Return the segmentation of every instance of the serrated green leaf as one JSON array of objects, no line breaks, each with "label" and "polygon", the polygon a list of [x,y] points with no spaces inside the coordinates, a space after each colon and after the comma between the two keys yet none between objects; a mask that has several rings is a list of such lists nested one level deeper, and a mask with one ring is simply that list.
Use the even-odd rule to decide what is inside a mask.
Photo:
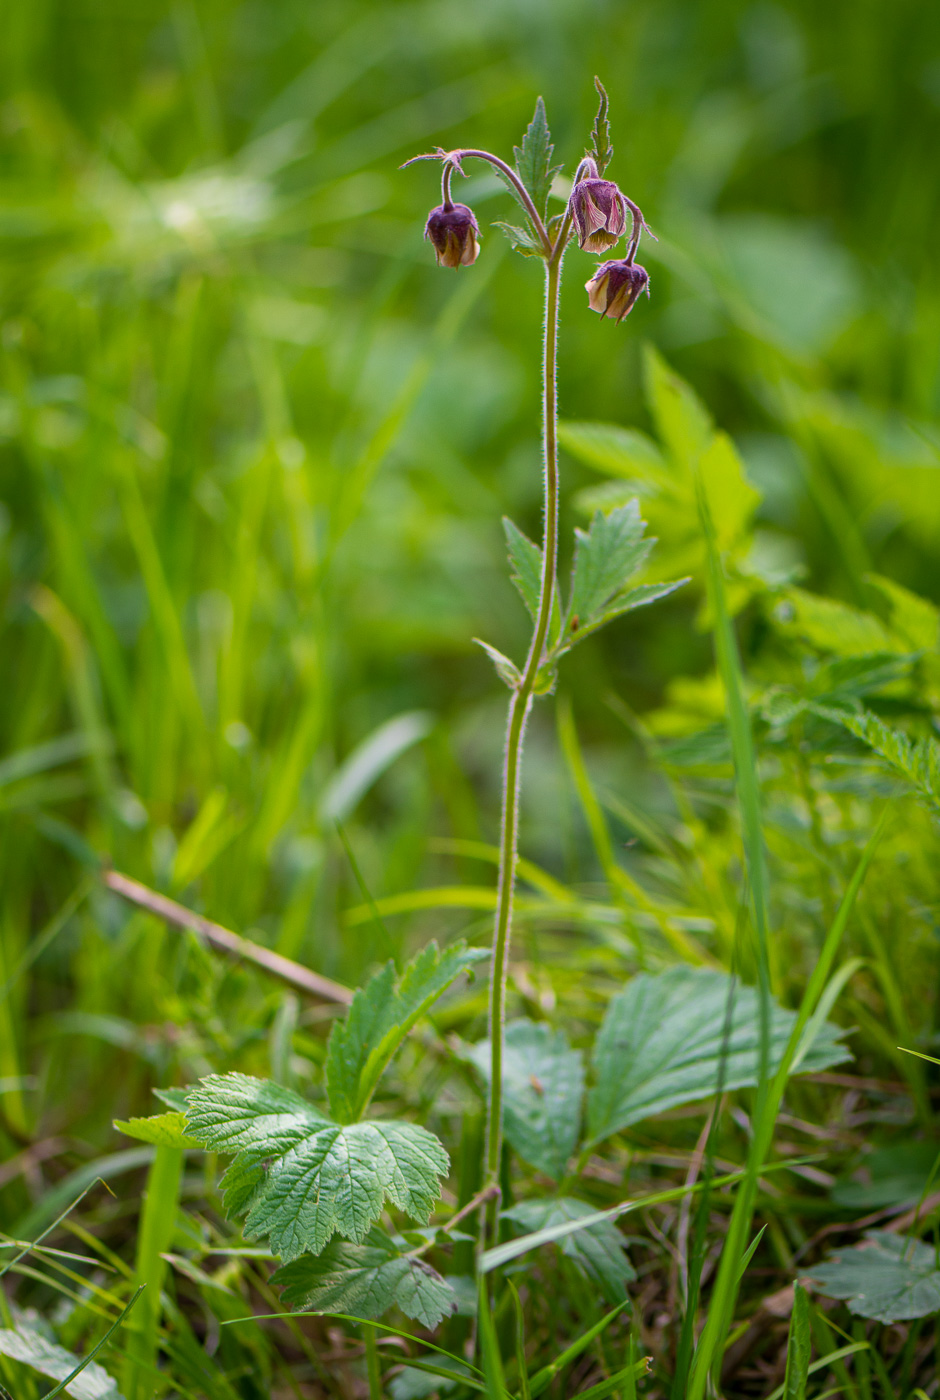
[{"label": "serrated green leaf", "polygon": [[606,92],[598,77],[595,77],[595,87],[599,95],[599,105],[592,129],[592,143],[589,154],[593,155],[598,172],[602,176],[613,154],[613,149],[610,139],[610,132],[608,116],[609,100]]},{"label": "serrated green leaf", "polygon": [[[0,1354],[27,1365],[47,1377],[60,1382],[70,1376],[81,1363],[81,1359],[62,1347],[48,1340],[40,1333],[21,1324],[14,1330],[0,1329]],[[98,1363],[88,1362],[82,1371],[65,1386],[65,1391],[77,1400],[123,1400],[117,1384]]]},{"label": "serrated green leaf", "polygon": [[597,511],[587,532],[577,529],[575,558],[572,576],[571,594],[567,611],[565,633],[570,629],[572,621],[576,619],[579,628],[589,626],[604,614],[647,558],[655,541],[644,537],[645,524],[640,515],[639,503],[635,499],[605,515]]},{"label": "serrated green leaf", "polygon": [[326,1062],[326,1078],[331,1111],[339,1123],[358,1121],[368,1104],[382,1073],[413,1026],[459,975],[487,956],[485,950],[471,949],[462,940],[440,951],[436,942],[431,943],[409,963],[398,980],[390,962],[355,994],[345,1021],[335,1023],[329,1039]]},{"label": "serrated green leaf", "polygon": [[517,528],[508,517],[503,517],[503,528],[506,536],[513,582],[520,594],[532,620],[536,619],[540,601],[543,561],[542,550]]},{"label": "serrated green leaf", "polygon": [[268,1236],[273,1251],[287,1261],[307,1252],[319,1254],[336,1232],[361,1243],[380,1216],[386,1199],[413,1218],[425,1223],[439,1194],[439,1179],[449,1172],[448,1156],[438,1139],[421,1127],[406,1122],[372,1121],[338,1126],[294,1092],[269,1082],[236,1073],[205,1078],[189,1093],[187,1115],[188,1132],[206,1149],[236,1155],[223,1180],[225,1209],[229,1217],[246,1213],[245,1232],[250,1237]]},{"label": "serrated green leaf", "polygon": [[669,489],[672,484],[666,461],[660,449],[652,439],[638,430],[623,428],[613,424],[592,422],[562,421],[558,427],[559,442],[574,457],[611,475],[629,480],[639,479],[659,489]]},{"label": "serrated green leaf", "polygon": [[521,147],[514,147],[516,171],[530,195],[539,214],[544,218],[553,176],[560,167],[551,167],[553,150],[542,96],[537,99],[533,118],[525,133]]},{"label": "serrated green leaf", "polygon": [[[627,1285],[637,1277],[627,1257],[625,1240],[612,1220],[598,1222],[561,1240],[559,1246],[563,1254],[572,1259],[592,1284],[599,1288],[606,1300],[612,1304],[623,1301]],[[567,1196],[553,1199],[533,1200],[518,1203],[502,1213],[503,1217],[517,1224],[528,1233],[595,1214],[595,1208],[583,1201]]]},{"label": "serrated green leaf", "polygon": [[903,646],[912,650],[936,651],[940,645],[940,610],[930,601],[914,593],[892,580],[877,574],[867,574],[866,582],[877,590],[887,602],[890,608],[890,628]]},{"label": "serrated green leaf", "polygon": [[[632,1124],[673,1107],[711,1097],[722,1084],[725,1090],[756,1085],[759,1071],[759,1014],[756,990],[739,984],[732,990],[729,975],[716,970],[678,966],[657,974],[639,974],[611,1001],[595,1043],[593,1058],[596,1081],[588,1096],[588,1132],[593,1144]],[[846,1032],[826,1022],[798,1066],[801,1073],[822,1070],[852,1057],[839,1039]],[[773,1004],[770,1033],[770,1073],[779,1063],[795,1021],[795,1013]]]},{"label": "serrated green leaf", "polygon": [[168,1146],[176,1148],[195,1148],[201,1145],[187,1134],[185,1113],[175,1111],[163,1114],[126,1120],[114,1120],[113,1126],[120,1132],[135,1139],[160,1146]]},{"label": "serrated green leaf", "polygon": [[866,744],[898,774],[912,783],[919,795],[936,809],[940,809],[940,743],[930,737],[916,741],[898,729],[892,728],[870,711],[848,712],[817,705],[812,708],[822,716],[842,725]]},{"label": "serrated green leaf", "polygon": [[495,221],[491,226],[501,230],[509,240],[511,247],[528,257],[542,256],[543,249],[541,243],[528,228],[521,228],[502,221]]},{"label": "serrated green leaf", "polygon": [[[503,1067],[504,1129],[507,1140],[523,1159],[558,1181],[561,1177],[578,1140],[584,1084],[584,1071],[581,1054],[571,1049],[563,1033],[527,1019],[518,1019],[506,1025]],[[490,1042],[486,1040],[472,1047],[468,1055],[488,1085],[490,1069]]]},{"label": "serrated green leaf", "polygon": [[272,1282],[282,1287],[284,1300],[292,1306],[325,1313],[355,1313],[369,1319],[378,1319],[393,1305],[428,1329],[436,1327],[443,1318],[456,1310],[456,1300],[452,1290],[440,1274],[424,1261],[402,1254],[390,1237],[381,1229],[373,1228],[361,1244],[333,1240],[317,1258],[306,1253],[282,1267],[272,1276]]},{"label": "serrated green leaf", "polygon": [[563,638],[553,654],[559,657],[571,650],[573,646],[623,614],[659,600],[669,595],[690,581],[686,578],[666,583],[643,585],[628,590],[615,599],[609,607],[597,615],[586,625],[581,625],[579,618],[577,629],[574,629],[572,620],[568,621]]},{"label": "serrated green leaf", "polygon": [[851,1313],[888,1324],[928,1316],[940,1311],[940,1276],[935,1249],[918,1241],[884,1231],[867,1231],[863,1243],[835,1254],[808,1272],[809,1281],[825,1295],[846,1301]]},{"label": "serrated green leaf", "polygon": [[493,663],[498,675],[511,690],[517,688],[521,680],[521,674],[513,662],[497,649],[479,638],[474,638],[473,642],[485,651]]},{"label": "serrated green leaf", "polygon": [[174,1112],[185,1112],[188,1090],[184,1088],[169,1088],[165,1089],[154,1089],[152,1094]]}]

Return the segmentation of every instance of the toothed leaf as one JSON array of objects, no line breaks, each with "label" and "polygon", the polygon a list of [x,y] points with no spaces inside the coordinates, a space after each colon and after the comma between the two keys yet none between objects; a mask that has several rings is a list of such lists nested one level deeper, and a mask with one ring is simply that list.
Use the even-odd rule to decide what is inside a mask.
[{"label": "toothed leaf", "polygon": [[[575,1234],[569,1235],[559,1242],[562,1253],[572,1259],[593,1285],[598,1286],[609,1304],[621,1302],[625,1295],[627,1284],[637,1278],[626,1254],[626,1242],[614,1223],[608,1220],[598,1222]],[[570,1196],[553,1199],[534,1199],[519,1203],[503,1212],[503,1217],[512,1221],[528,1233],[596,1214],[594,1206]]]},{"label": "toothed leaf", "polygon": [[503,517],[503,525],[506,536],[512,573],[511,578],[519,592],[531,617],[535,622],[539,606],[542,579],[543,557],[541,549],[519,530],[508,517]]},{"label": "toothed leaf", "polygon": [[428,1329],[432,1329],[456,1310],[456,1297],[447,1282],[427,1263],[401,1253],[393,1240],[381,1228],[373,1228],[362,1244],[333,1240],[317,1258],[306,1253],[282,1267],[273,1276],[272,1281],[283,1288],[283,1298],[290,1306],[325,1313],[346,1313],[377,1320],[393,1305]]},{"label": "toothed leaf", "polygon": [[553,176],[560,167],[551,165],[553,150],[543,99],[538,97],[533,118],[526,131],[521,147],[513,147],[517,173],[528,191],[539,214],[544,217]]},{"label": "toothed leaf", "polygon": [[361,1243],[380,1216],[386,1199],[413,1218],[425,1223],[439,1194],[439,1179],[449,1172],[448,1156],[437,1138],[421,1127],[406,1122],[372,1121],[338,1126],[294,1092],[269,1082],[236,1073],[205,1078],[188,1094],[187,1132],[207,1149],[236,1155],[222,1182],[227,1215],[246,1215],[245,1232],[249,1237],[268,1237],[273,1251],[287,1261],[306,1252],[318,1254],[336,1232]]},{"label": "toothed leaf", "polygon": [[350,1123],[360,1118],[385,1068],[415,1023],[461,973],[488,955],[484,950],[468,948],[462,940],[440,951],[436,942],[431,943],[409,963],[398,980],[390,962],[355,994],[345,1021],[335,1023],[329,1040],[326,1062],[326,1078],[331,1111],[336,1121]]},{"label": "toothed leaf", "polygon": [[940,1312],[940,1274],[934,1246],[884,1231],[867,1231],[863,1243],[835,1254],[809,1271],[809,1280],[826,1296],[845,1300],[851,1313],[888,1324],[924,1317]]}]

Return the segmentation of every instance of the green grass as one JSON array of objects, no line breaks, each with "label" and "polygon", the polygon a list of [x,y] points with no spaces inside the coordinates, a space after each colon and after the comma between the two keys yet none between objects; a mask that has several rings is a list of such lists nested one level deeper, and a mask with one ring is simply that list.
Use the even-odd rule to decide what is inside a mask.
[{"label": "green grass", "polygon": [[[851,1065],[728,1095],[705,1140],[710,1103],[659,1114],[584,1154],[570,1192],[599,1210],[645,1196],[658,1202],[627,1216],[632,1308],[575,1354],[610,1307],[559,1246],[543,1247],[496,1281],[477,1356],[488,1392],[525,1395],[526,1373],[557,1398],[613,1382],[624,1397],[677,1394],[676,1366],[691,1366],[690,1395],[769,1396],[781,1385],[874,1400],[936,1394],[934,1324],[866,1322],[814,1292],[787,1370],[788,1319],[761,1306],[878,1213],[880,1229],[916,1209],[923,1183],[899,1168],[937,1143],[935,1068],[924,1059],[938,1049],[938,828],[930,755],[940,713],[936,559],[940,528],[940,280],[936,260],[940,21],[932,8],[639,0],[634,4],[329,4],[11,0],[3,15],[0,196],[0,1200],[3,1329],[31,1321],[77,1358],[87,1358],[144,1283],[145,1292],[96,1356],[129,1400],[392,1394],[391,1368],[431,1352],[349,1321],[237,1321],[282,1311],[266,1253],[221,1216],[217,1163],[197,1152],[129,1145],[110,1125],[159,1110],[151,1091],[231,1070],[275,1078],[319,1100],[333,1007],[301,995],[123,902],[100,884],[102,862],[349,987],[435,938],[488,941],[494,897],[503,697],[474,635],[521,656],[527,617],[507,577],[500,515],[538,535],[538,271],[510,255],[491,220],[512,216],[499,183],[476,173],[459,187],[482,221],[482,255],[472,270],[439,273],[421,233],[435,191],[427,167],[397,168],[413,152],[470,140],[508,155],[542,92],[560,156],[577,159],[594,109],[596,71],[611,93],[615,177],[642,206],[660,241],[643,245],[653,293],[619,330],[586,312],[583,257],[569,253],[561,302],[562,576],[568,576],[572,526],[634,494],[658,539],[654,577],[692,579],[669,600],[621,620],[567,659],[561,698],[537,701],[526,752],[509,1014],[547,1021],[583,1050],[628,978],[683,962],[733,970],[809,1019],[818,1004],[851,1033]],[[479,981],[442,1002],[377,1091],[376,1112],[429,1123],[454,1164],[442,1215],[479,1189],[481,1086],[448,1045],[485,1036],[486,994]],[[852,703],[923,746],[867,745],[835,712]],[[0,1381],[17,1399],[47,1394],[56,1382],[2,1355]],[[549,1194],[551,1185],[507,1150],[502,1181],[517,1201]],[[439,1329],[443,1350],[459,1357],[475,1325],[463,1314]],[[865,1179],[870,1149],[894,1150],[895,1168]],[[712,451],[701,404],[736,446]],[[584,433],[584,422],[640,430],[639,440]],[[915,1229],[931,1241],[938,1209],[929,1196]],[[737,1195],[712,1181],[746,1171]],[[742,1278],[737,1265],[766,1225]]]}]

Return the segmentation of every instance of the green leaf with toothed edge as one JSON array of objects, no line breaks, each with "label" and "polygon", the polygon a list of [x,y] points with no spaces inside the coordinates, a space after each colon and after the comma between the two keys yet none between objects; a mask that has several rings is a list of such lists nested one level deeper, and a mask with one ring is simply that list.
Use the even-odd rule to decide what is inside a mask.
[{"label": "green leaf with toothed edge", "polygon": [[543,559],[542,549],[532,541],[507,517],[503,517],[503,525],[508,547],[512,580],[534,622],[538,613],[541,590]]},{"label": "green leaf with toothed edge", "polygon": [[338,1126],[294,1091],[240,1073],[205,1077],[190,1091],[187,1102],[187,1131],[206,1149],[235,1155],[222,1180],[225,1210],[229,1217],[245,1214],[245,1235],[269,1238],[272,1250],[287,1261],[305,1253],[319,1254],[336,1232],[361,1244],[380,1216],[386,1200],[415,1219],[425,1223],[440,1192],[440,1180],[449,1171],[449,1159],[439,1140],[425,1129],[407,1122],[371,1121]]},{"label": "green leaf with toothed edge", "polygon": [[553,177],[560,167],[550,165],[554,149],[551,139],[543,100],[541,95],[537,100],[533,118],[526,131],[521,147],[514,147],[516,170],[540,215],[544,218]]},{"label": "green leaf with toothed edge", "polygon": [[595,76],[595,87],[599,95],[599,105],[592,130],[592,145],[588,154],[593,156],[598,170],[598,174],[602,176],[613,154],[608,117],[609,101],[606,91],[598,78]]},{"label": "green leaf with toothed edge", "polygon": [[492,227],[500,229],[508,239],[512,248],[527,257],[542,256],[542,245],[529,228],[523,228],[501,221],[494,221]]},{"label": "green leaf with toothed edge", "polygon": [[346,1020],[334,1024],[327,1049],[326,1076],[331,1111],[337,1122],[356,1122],[362,1115],[386,1066],[417,1021],[460,975],[488,956],[486,950],[469,948],[462,939],[441,951],[433,941],[408,964],[399,978],[390,962],[355,993]]},{"label": "green leaf with toothed edge", "polygon": [[[578,1139],[584,1088],[584,1072],[581,1054],[570,1047],[563,1033],[527,1019],[517,1019],[506,1025],[503,1069],[504,1129],[507,1141],[524,1160],[556,1180],[561,1178]],[[467,1055],[485,1082],[489,1082],[490,1042],[485,1040],[471,1047]]]},{"label": "green leaf with toothed edge", "polygon": [[376,1226],[360,1244],[333,1240],[317,1258],[306,1253],[281,1267],[270,1280],[283,1289],[283,1299],[291,1306],[322,1313],[354,1313],[370,1319],[379,1319],[390,1307],[395,1306],[425,1327],[432,1329],[457,1309],[454,1292],[440,1274],[424,1261],[402,1253],[389,1235]]},{"label": "green leaf with toothed edge", "polygon": [[185,1116],[183,1112],[169,1112],[164,1114],[134,1118],[127,1120],[114,1120],[113,1127],[123,1134],[141,1141],[155,1145],[179,1148],[194,1148],[200,1145],[187,1134]]},{"label": "green leaf with toothed edge", "polygon": [[[577,1233],[569,1235],[558,1243],[561,1250],[602,1294],[611,1305],[624,1299],[627,1285],[637,1277],[627,1257],[625,1240],[613,1221],[604,1220],[589,1226]],[[594,1215],[596,1209],[587,1203],[572,1197],[563,1196],[558,1198],[536,1199],[521,1202],[502,1212],[502,1218],[510,1220],[527,1233]]]},{"label": "green leaf with toothed edge", "polygon": [[[21,1325],[15,1330],[0,1329],[0,1354],[30,1367],[45,1376],[61,1383],[71,1376],[82,1363],[79,1358],[62,1347],[48,1340],[34,1329]],[[116,1383],[99,1364],[89,1361],[63,1388],[76,1400],[123,1400]]]},{"label": "green leaf with toothed edge", "polygon": [[925,1317],[940,1312],[940,1274],[935,1247],[890,1232],[873,1230],[867,1231],[862,1244],[837,1252],[824,1262],[807,1271],[808,1280],[824,1295],[846,1301],[849,1311],[855,1315],[889,1324]]}]

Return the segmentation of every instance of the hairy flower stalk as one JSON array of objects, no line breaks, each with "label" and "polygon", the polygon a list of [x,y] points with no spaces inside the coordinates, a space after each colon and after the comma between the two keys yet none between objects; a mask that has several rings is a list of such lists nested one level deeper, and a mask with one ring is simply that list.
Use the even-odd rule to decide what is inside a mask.
[{"label": "hairy flower stalk", "polygon": [[[517,854],[522,757],[526,726],[535,695],[551,685],[544,675],[557,571],[559,495],[557,428],[557,363],[559,296],[563,257],[574,232],[585,251],[605,252],[625,236],[628,210],[633,221],[626,256],[622,263],[604,263],[588,285],[591,308],[621,320],[649,279],[632,261],[645,223],[639,209],[610,181],[602,179],[595,159],[587,155],[576,169],[573,190],[563,217],[546,224],[532,196],[532,183],[498,157],[484,150],[464,148],[418,156],[414,160],[439,159],[442,163],[442,204],[430,213],[425,234],[433,242],[439,263],[453,268],[473,262],[478,252],[476,220],[469,208],[452,202],[450,190],[453,172],[463,174],[462,161],[472,157],[492,164],[514,191],[530,222],[525,251],[540,256],[545,264],[545,308],[542,369],[543,445],[543,517],[542,570],[533,630],[524,666],[518,673],[512,668],[503,768],[500,851],[489,1007],[490,1066],[483,1182],[483,1192],[491,1198],[487,1213],[481,1212],[481,1246],[497,1238],[499,1214],[499,1180],[503,1133],[503,1078],[506,996]],[[551,177],[549,146],[544,165],[543,207]]]}]

